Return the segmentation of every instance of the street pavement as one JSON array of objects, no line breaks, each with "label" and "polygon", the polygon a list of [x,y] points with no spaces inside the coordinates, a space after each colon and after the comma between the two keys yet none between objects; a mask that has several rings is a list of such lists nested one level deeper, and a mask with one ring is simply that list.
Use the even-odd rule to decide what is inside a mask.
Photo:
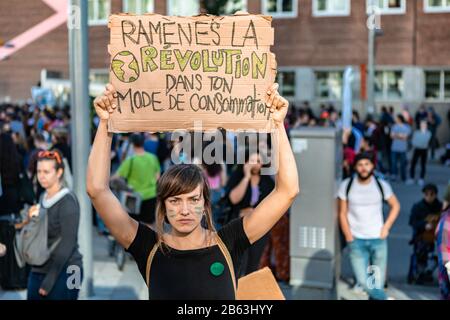
[{"label": "street pavement", "polygon": [[[416,185],[408,186],[402,183],[392,183],[394,191],[398,197],[402,206],[400,215],[392,229],[389,237],[388,270],[388,285],[387,292],[389,297],[396,300],[432,300],[439,299],[439,293],[437,281],[426,286],[410,285],[406,283],[411,247],[407,244],[411,236],[411,230],[408,224],[409,214],[413,203],[421,199],[421,187]],[[128,257],[123,271],[119,271],[114,259],[108,255],[108,241],[106,237],[94,232],[94,295],[88,298],[82,296],[81,299],[105,300],[124,300],[149,299],[145,284],[133,259]],[[353,300],[367,299],[366,295],[351,289],[352,273],[345,250],[342,256],[341,278],[338,282],[338,299]],[[441,166],[435,162],[429,165],[426,182],[430,181],[438,185],[441,199],[450,177],[450,168]],[[0,300],[17,300],[26,299],[26,290],[12,291],[4,291],[0,290]],[[287,284],[279,283],[287,299],[292,299],[294,289]]]}]

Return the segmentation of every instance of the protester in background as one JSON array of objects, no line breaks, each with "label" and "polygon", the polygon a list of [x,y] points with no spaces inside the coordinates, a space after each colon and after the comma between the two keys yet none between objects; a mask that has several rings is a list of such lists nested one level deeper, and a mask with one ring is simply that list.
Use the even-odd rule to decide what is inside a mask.
[{"label": "protester in background", "polygon": [[210,189],[210,193],[211,203],[213,210],[213,218],[215,225],[216,229],[219,230],[221,226],[220,222],[222,217],[221,212],[217,205],[224,193],[224,187],[226,186],[227,180],[226,167],[222,164],[215,163],[209,164],[205,164],[205,163],[201,166],[202,168],[208,183]]},{"label": "protester in background", "polygon": [[20,109],[16,108],[11,114],[10,112],[10,121],[11,129],[12,133],[17,133],[20,137],[25,138],[25,129],[22,120],[21,115],[22,113]]},{"label": "protester in background", "polygon": [[414,123],[414,120],[409,111],[409,106],[403,106],[401,113],[405,120],[408,125],[412,127]]},{"label": "protester in background", "polygon": [[448,209],[450,205],[450,180],[449,182],[443,199],[443,209],[444,211]]},{"label": "protester in background", "polygon": [[37,164],[38,156],[39,152],[48,150],[49,147],[42,133],[36,133],[33,140],[34,142],[34,147],[30,155],[30,159],[28,165],[27,172],[33,184],[33,187],[36,197],[35,201],[38,202],[40,198],[40,195],[45,191],[38,182],[37,179]]},{"label": "protester in background", "polygon": [[126,133],[121,135],[120,134],[119,139],[120,139],[118,151],[119,163],[121,163],[124,161],[129,157],[133,156],[133,150],[132,144],[130,141],[130,133]]},{"label": "protester in background", "polygon": [[336,110],[332,109],[334,110],[330,111],[329,122],[329,126],[332,127],[333,127],[339,130],[342,129],[342,122],[340,119],[339,113]]},{"label": "protester in background", "polygon": [[396,181],[398,173],[398,166],[400,166],[400,173],[402,181],[406,181],[406,177],[407,161],[406,155],[408,148],[408,139],[411,133],[411,130],[409,126],[406,122],[403,116],[399,114],[396,118],[396,124],[392,127],[391,132],[392,144],[391,148],[392,160],[391,177],[393,181]]},{"label": "protester in background", "polygon": [[422,189],[423,199],[412,206],[409,224],[413,230],[413,234],[410,243],[413,247],[413,253],[411,257],[408,275],[408,283],[414,282],[423,284],[426,281],[432,281],[432,274],[434,270],[433,266],[429,267],[429,256],[434,252],[435,236],[436,227],[439,220],[442,207],[441,201],[437,198],[438,192],[437,186],[433,184],[428,184]]},{"label": "protester in background", "polygon": [[421,105],[417,111],[416,110],[414,121],[415,119],[415,124],[416,128],[419,128],[420,126],[420,122],[425,120],[426,122],[428,117],[427,111],[425,107],[425,105]]},{"label": "protester in background", "polygon": [[147,224],[152,225],[155,221],[156,199],[156,185],[160,175],[160,165],[156,156],[144,150],[144,137],[140,134],[132,134],[129,139],[133,149],[133,156],[126,159],[120,166],[112,179],[120,177],[125,179],[130,187],[141,195],[142,199],[140,214],[136,216],[136,219]]},{"label": "protester in background", "polygon": [[20,268],[17,263],[13,250],[15,236],[14,221],[19,217],[19,213],[24,204],[22,198],[21,177],[23,177],[23,163],[22,158],[19,154],[16,146],[13,141],[11,131],[0,133],[0,229],[0,242],[6,246],[6,253],[0,260],[0,286],[4,289],[10,289],[14,290],[26,288],[26,282],[29,270],[26,268]]},{"label": "protester in background", "polygon": [[275,225],[270,232],[268,240],[261,257],[259,268],[270,267],[273,272],[275,277],[278,281],[282,281],[289,284],[290,274],[290,239],[289,230],[290,232],[289,216],[290,212],[288,211]]},{"label": "protester in background", "polygon": [[[227,193],[236,213],[240,217],[244,217],[250,215],[263,199],[271,193],[274,188],[275,184],[272,178],[267,175],[261,175],[262,161],[259,153],[255,153],[247,155],[247,159],[245,164],[236,168],[226,186]],[[251,246],[244,255],[241,263],[240,276],[244,276],[257,270],[260,264],[260,260],[269,235],[265,235]]]},{"label": "protester in background", "polygon": [[19,195],[20,190],[19,188],[22,159],[19,154],[10,133],[0,133],[0,172],[2,193],[0,196],[0,215],[8,215],[13,213],[17,214],[21,210],[21,205]]},{"label": "protester in background", "polygon": [[383,174],[389,174],[391,171],[391,152],[392,140],[390,135],[391,129],[388,120],[383,120],[380,122],[379,142],[378,140],[379,146],[379,150],[381,154],[379,158],[381,166],[384,170],[381,170]]},{"label": "protester in background", "polygon": [[71,273],[68,268],[77,267],[78,276],[82,279],[82,257],[78,249],[78,232],[80,216],[80,208],[75,195],[61,184],[64,173],[64,164],[62,160],[62,154],[57,151],[41,151],[38,156],[37,171],[38,181],[45,190],[39,204],[41,208],[45,210],[48,218],[48,247],[50,248],[57,242],[55,249],[51,252],[49,259],[42,266],[33,266],[29,277],[27,297],[28,300],[77,300],[80,286],[70,287],[66,284]]},{"label": "protester in background", "polygon": [[428,129],[426,120],[422,120],[420,123],[420,127],[414,131],[412,139],[412,145],[414,149],[411,163],[410,172],[410,179],[406,182],[410,185],[414,183],[415,175],[415,168],[418,160],[420,159],[421,163],[420,179],[418,181],[418,186],[423,186],[426,172],[427,156],[428,152],[428,148],[431,138],[432,134]]},{"label": "protester in background", "polygon": [[[396,118],[394,116],[394,108],[393,106],[389,106],[388,111],[392,119]],[[395,122],[395,120],[392,121]]]},{"label": "protester in background", "polygon": [[68,134],[67,130],[63,127],[56,127],[51,131],[52,133],[52,145],[49,150],[58,150],[67,161],[69,166],[70,167],[65,169],[72,169],[72,155],[71,148],[68,143]]},{"label": "protester in background", "polygon": [[353,127],[359,130],[360,133],[363,134],[365,130],[364,129],[364,124],[361,122],[359,114],[357,111],[353,111],[352,114],[352,127]]},{"label": "protester in background", "polygon": [[353,174],[353,163],[356,156],[356,154],[352,148],[347,146],[344,146],[343,157],[343,178],[345,179],[352,176]]},{"label": "protester in background", "polygon": [[434,160],[435,158],[435,151],[439,146],[439,142],[436,135],[437,135],[437,130],[440,125],[442,121],[440,116],[435,112],[434,107],[430,106],[427,111],[427,115],[428,127],[431,133],[430,149],[431,153],[431,159]]},{"label": "protester in background", "polygon": [[444,152],[441,156],[440,158],[440,162],[445,166],[450,166],[450,143],[447,143],[445,146],[445,148]]},{"label": "protester in background", "polygon": [[439,284],[441,295],[441,300],[450,300],[450,208],[446,208],[448,209],[442,214],[436,230],[436,245],[438,253],[438,276]]},{"label": "protester in background", "polygon": [[[353,178],[347,178],[341,184],[338,191],[339,205],[339,219],[342,231],[350,250],[350,260],[358,286],[362,287],[368,294],[370,299],[381,300],[388,299],[383,289],[387,265],[387,237],[392,226],[397,218],[400,211],[400,205],[390,186],[387,182],[380,180],[374,176],[374,165],[370,155],[362,153],[357,155],[354,164],[357,176]],[[367,271],[370,265],[377,275],[374,286],[368,286],[368,275]],[[390,205],[390,211],[385,222],[383,216],[383,200]]]},{"label": "protester in background", "polygon": [[386,106],[382,106],[381,108],[380,121],[381,123],[385,123],[387,125],[391,125],[395,122],[392,116],[389,112]]},{"label": "protester in background", "polygon": [[350,129],[344,129],[343,132],[342,136],[343,154],[343,163],[342,167],[343,171],[343,177],[344,179],[353,175],[353,164],[356,153],[354,149],[350,143],[349,142],[350,138],[352,135],[352,130]]},{"label": "protester in background", "polygon": [[18,152],[22,160],[21,166],[26,168],[29,160],[29,150],[26,139],[23,136],[16,132],[12,132],[12,138]]}]

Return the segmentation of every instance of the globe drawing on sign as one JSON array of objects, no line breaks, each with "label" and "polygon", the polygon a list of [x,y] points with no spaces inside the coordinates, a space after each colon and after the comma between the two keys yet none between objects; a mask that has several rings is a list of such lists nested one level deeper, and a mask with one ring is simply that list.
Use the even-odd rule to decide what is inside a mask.
[{"label": "globe drawing on sign", "polygon": [[138,63],[135,57],[131,52],[127,51],[122,51],[115,55],[112,61],[111,66],[112,69],[117,78],[121,81],[127,83],[133,82],[138,79],[139,75],[139,70]]}]

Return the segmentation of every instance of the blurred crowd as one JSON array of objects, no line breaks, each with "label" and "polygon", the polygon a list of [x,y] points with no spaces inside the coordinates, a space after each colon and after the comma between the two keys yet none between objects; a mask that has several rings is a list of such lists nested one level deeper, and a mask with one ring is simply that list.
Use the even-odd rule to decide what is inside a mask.
[{"label": "blurred crowd", "polygon": [[[343,128],[342,115],[333,105],[321,105],[318,114],[314,112],[306,101],[300,106],[291,108],[286,125],[289,130],[304,127],[333,127],[343,131],[343,178],[353,175],[353,162],[356,155],[362,152],[372,152],[376,166],[377,174],[391,181],[400,181],[410,184],[417,183],[422,186],[425,184],[426,174],[426,167],[429,159],[436,160],[436,150],[443,146],[445,150],[438,160],[444,165],[450,166],[450,136],[444,141],[439,141],[437,135],[438,127],[450,124],[450,111],[446,119],[442,119],[432,106],[422,105],[413,116],[406,105],[396,114],[393,107],[382,106],[378,115],[368,115],[363,120],[358,111],[352,111],[351,128],[347,129]],[[416,168],[420,161],[420,172],[416,175]]]},{"label": "blurred crowd", "polygon": [[[217,230],[232,219],[250,213],[274,188],[274,177],[261,175],[261,168],[268,164],[263,158],[270,153],[271,145],[270,135],[258,141],[256,151],[250,152],[247,144],[245,148],[245,163],[236,165],[236,157],[231,164],[223,159],[222,163],[206,164],[197,159],[194,150],[182,150],[180,141],[172,141],[170,133],[114,134],[111,150],[111,187],[119,179],[124,180],[129,189],[139,194],[142,201],[138,210],[130,214],[140,221],[152,225],[155,220],[156,186],[159,175],[175,163],[198,161],[210,185],[214,219]],[[344,129],[341,112],[332,105],[322,105],[316,113],[306,101],[290,108],[285,124],[287,131],[307,127],[332,127],[343,131],[343,178],[353,176],[353,163],[357,154],[363,152],[372,154],[377,175],[393,181],[402,181],[409,184],[425,185],[427,162],[436,157],[436,150],[441,146],[445,146],[444,154],[438,159],[443,165],[450,166],[450,141],[439,141],[436,132],[441,125],[448,125],[450,119],[441,119],[432,106],[421,106],[413,116],[406,106],[396,115],[393,107],[383,107],[377,116],[367,116],[363,121],[357,111],[353,111],[351,129]],[[44,190],[37,179],[36,165],[39,151],[57,151],[62,155],[65,166],[64,175],[64,186],[72,188],[71,125],[70,107],[47,108],[29,104],[20,105],[4,104],[0,106],[0,218],[13,216],[18,214],[25,204],[31,205],[38,202]],[[264,266],[270,266],[279,281],[289,281],[289,213],[279,221],[270,233],[256,243],[247,254],[241,276],[255,271]],[[237,134],[223,130],[218,130],[223,137],[223,156],[231,151],[235,158],[239,147]],[[21,286],[8,283],[7,268],[0,263],[0,285],[5,288]],[[10,233],[0,228],[0,255],[6,253],[4,244],[8,247]],[[94,214],[94,222],[100,234],[108,235],[108,231],[99,217]],[[244,188],[240,185],[246,169],[252,172],[252,183]],[[91,123],[93,138],[99,120],[93,115]],[[206,149],[214,140],[202,139],[202,150]],[[420,173],[416,174],[416,165],[420,163]]]}]

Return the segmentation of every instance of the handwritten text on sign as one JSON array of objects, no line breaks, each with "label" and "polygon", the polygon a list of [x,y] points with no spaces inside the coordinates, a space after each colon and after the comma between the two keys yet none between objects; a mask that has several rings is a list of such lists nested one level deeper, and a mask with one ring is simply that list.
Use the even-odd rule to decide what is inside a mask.
[{"label": "handwritten text on sign", "polygon": [[135,15],[121,14],[110,16],[111,38],[109,48],[111,59],[110,78],[118,93],[117,100],[118,110],[114,113],[109,126],[110,130],[115,132],[130,131],[169,131],[177,129],[191,129],[195,121],[201,120],[204,129],[214,129],[218,127],[229,129],[260,129],[269,130],[271,126],[270,114],[264,99],[267,90],[274,81],[276,66],[274,55],[270,51],[270,47],[273,43],[273,30],[270,17],[247,15],[221,17],[209,16],[187,17],[170,17],[158,15]]}]

